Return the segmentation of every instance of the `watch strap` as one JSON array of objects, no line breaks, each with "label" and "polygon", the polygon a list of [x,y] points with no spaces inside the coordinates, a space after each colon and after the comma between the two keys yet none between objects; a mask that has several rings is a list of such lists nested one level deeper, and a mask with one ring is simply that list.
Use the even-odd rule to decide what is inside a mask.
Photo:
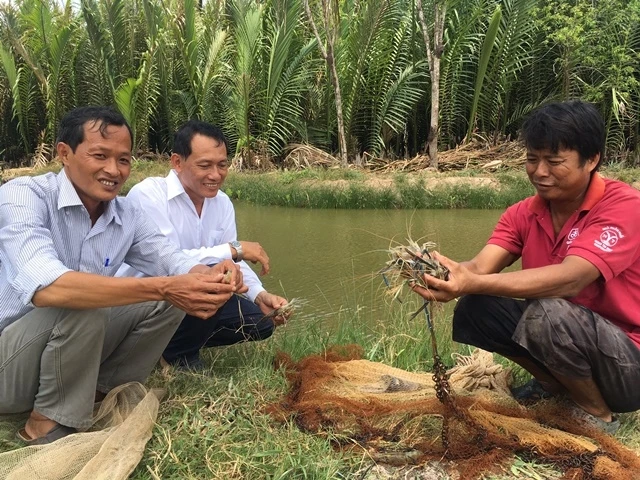
[{"label": "watch strap", "polygon": [[231,241],[233,242],[229,242],[230,246],[236,250],[236,257],[235,261],[237,262],[242,261],[243,257],[243,253],[242,244],[238,241]]}]

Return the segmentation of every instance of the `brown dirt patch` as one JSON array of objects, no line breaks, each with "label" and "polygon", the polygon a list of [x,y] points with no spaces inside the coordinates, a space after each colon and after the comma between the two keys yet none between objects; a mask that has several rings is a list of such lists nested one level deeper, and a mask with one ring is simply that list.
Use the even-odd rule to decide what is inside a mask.
[{"label": "brown dirt patch", "polygon": [[299,183],[302,187],[310,187],[312,188],[321,186],[324,187],[328,187],[332,189],[340,190],[347,189],[351,183],[349,180],[341,179],[336,180],[305,180]]},{"label": "brown dirt patch", "polygon": [[6,169],[2,171],[2,177],[6,180],[22,176],[30,175],[34,168],[28,167],[22,167],[20,168]]},{"label": "brown dirt patch", "polygon": [[371,176],[365,180],[365,185],[370,188],[382,190],[388,190],[394,188],[394,183],[393,179],[389,177],[379,176]]},{"label": "brown dirt patch", "polygon": [[[463,185],[473,188],[487,187],[499,189],[499,182],[494,178],[488,176],[484,177],[465,177],[438,175],[434,176],[430,176],[415,174],[416,175],[408,174],[406,181],[410,184],[415,184],[421,181],[424,181],[424,187],[429,190],[446,187],[450,187]],[[306,180],[302,182],[300,186],[312,188],[321,186],[336,189],[346,189],[353,184],[361,184],[368,188],[385,191],[395,189],[395,182],[393,176],[385,174],[376,173],[366,174],[365,180],[348,180],[344,179],[330,180]]]},{"label": "brown dirt patch", "polygon": [[465,185],[474,188],[484,187],[499,188],[499,183],[496,179],[488,177],[449,177],[439,176],[437,177],[431,177],[426,179],[425,184],[425,188],[429,189],[447,187]]}]

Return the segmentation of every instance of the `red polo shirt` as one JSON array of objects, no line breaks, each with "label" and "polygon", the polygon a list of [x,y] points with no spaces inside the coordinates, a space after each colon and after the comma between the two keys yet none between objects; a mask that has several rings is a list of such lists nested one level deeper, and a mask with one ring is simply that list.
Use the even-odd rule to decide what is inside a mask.
[{"label": "red polo shirt", "polygon": [[522,257],[523,269],[533,268],[561,263],[567,255],[579,256],[592,263],[601,272],[601,277],[586,287],[576,296],[567,300],[584,306],[606,318],[618,326],[640,347],[640,192],[624,183],[606,179],[595,173],[591,181],[582,205],[565,224],[557,237],[555,236],[550,212],[547,202],[537,196],[530,197],[508,208],[501,217],[488,243],[500,246],[511,253]]}]

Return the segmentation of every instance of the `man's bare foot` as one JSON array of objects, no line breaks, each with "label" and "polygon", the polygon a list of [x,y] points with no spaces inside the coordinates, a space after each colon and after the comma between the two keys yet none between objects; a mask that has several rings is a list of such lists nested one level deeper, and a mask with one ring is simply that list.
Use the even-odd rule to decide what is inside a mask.
[{"label": "man's bare foot", "polygon": [[576,406],[580,409],[584,411],[588,414],[601,420],[608,423],[613,421],[613,414],[609,408],[604,408],[596,406],[592,404],[582,404],[574,399],[572,399]]},{"label": "man's bare foot", "polygon": [[32,411],[28,420],[25,425],[25,431],[29,437],[33,439],[42,437],[44,436],[55,427],[59,424],[58,423],[39,413],[35,411]]}]

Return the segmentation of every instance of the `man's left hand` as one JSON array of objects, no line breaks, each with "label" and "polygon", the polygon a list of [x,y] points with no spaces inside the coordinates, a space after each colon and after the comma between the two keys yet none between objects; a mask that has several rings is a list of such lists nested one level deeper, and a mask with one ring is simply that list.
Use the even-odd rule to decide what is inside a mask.
[{"label": "man's left hand", "polygon": [[250,262],[254,263],[260,263],[262,267],[261,270],[260,275],[265,275],[269,273],[270,269],[270,261],[268,256],[266,252],[260,244],[256,242],[244,241],[240,241],[243,251],[243,259]]},{"label": "man's left hand", "polygon": [[[270,293],[266,291],[261,291],[256,297],[254,301],[258,306],[265,316],[272,313],[276,310],[287,305],[288,301],[284,298]],[[275,325],[280,325],[285,324],[291,313],[280,315],[276,315],[273,319]]]},{"label": "man's left hand", "polygon": [[436,252],[432,252],[432,257],[449,270],[448,280],[442,280],[427,274],[423,274],[423,279],[428,288],[425,288],[417,284],[412,285],[412,289],[428,301],[447,302],[468,293],[472,293],[473,286],[477,281],[478,275],[473,273],[464,266]]}]

